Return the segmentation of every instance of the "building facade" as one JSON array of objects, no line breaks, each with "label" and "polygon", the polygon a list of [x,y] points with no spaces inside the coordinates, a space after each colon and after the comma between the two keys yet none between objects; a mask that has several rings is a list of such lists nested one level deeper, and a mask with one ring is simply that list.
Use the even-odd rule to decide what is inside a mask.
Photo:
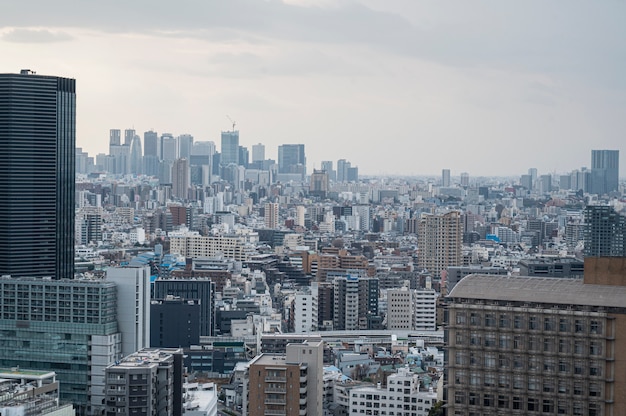
[{"label": "building facade", "polygon": [[446,352],[447,415],[523,415],[556,414],[581,415],[626,415],[626,366],[624,356],[626,341],[623,336],[626,325],[626,288],[621,274],[606,284],[588,283],[580,279],[493,276],[487,275],[471,275],[459,282],[447,298],[446,325],[447,352]]},{"label": "building facade", "polygon": [[0,136],[2,140],[0,146],[0,233],[3,237],[0,241],[0,275],[10,275],[16,277],[50,277],[54,279],[73,279],[74,263],[75,147],[76,99],[74,79],[37,75],[26,69],[19,74],[0,74]]},{"label": "building facade", "polygon": [[462,238],[461,214],[457,211],[453,211],[443,214],[423,214],[418,223],[418,267],[422,269],[426,269],[437,276],[444,270],[451,266],[458,266],[462,265],[462,254],[461,250]]}]

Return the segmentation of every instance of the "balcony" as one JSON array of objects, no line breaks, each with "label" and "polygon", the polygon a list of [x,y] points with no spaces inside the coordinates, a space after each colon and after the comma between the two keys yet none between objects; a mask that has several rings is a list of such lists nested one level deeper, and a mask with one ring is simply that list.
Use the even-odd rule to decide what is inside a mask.
[{"label": "balcony", "polygon": [[284,405],[286,404],[286,400],[284,399],[270,398],[266,398],[264,402],[265,404],[280,405]]},{"label": "balcony", "polygon": [[271,409],[267,409],[264,411],[264,415],[267,416],[286,416],[286,410]]},{"label": "balcony", "polygon": [[286,376],[266,376],[265,379],[266,382],[277,382],[286,383]]},{"label": "balcony", "polygon": [[286,393],[286,389],[285,388],[267,387],[264,389],[265,393],[275,393],[284,394]]}]

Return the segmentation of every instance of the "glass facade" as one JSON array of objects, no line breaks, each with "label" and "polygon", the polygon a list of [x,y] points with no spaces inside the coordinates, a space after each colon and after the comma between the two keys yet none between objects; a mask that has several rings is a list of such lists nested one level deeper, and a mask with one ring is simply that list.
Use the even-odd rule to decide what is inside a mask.
[{"label": "glass facade", "polygon": [[20,74],[0,74],[0,195],[0,236],[0,274],[16,277],[50,277],[54,279],[72,278],[74,254],[75,132],[75,80],[50,76],[33,75],[29,70]]},{"label": "glass facade", "polygon": [[60,384],[60,397],[62,401],[75,403],[78,407],[87,405],[90,393],[92,356],[92,338],[99,335],[112,335],[117,333],[117,304],[116,285],[111,282],[92,280],[66,280],[56,281],[32,278],[15,279],[6,277],[0,279],[0,367],[56,371]]}]

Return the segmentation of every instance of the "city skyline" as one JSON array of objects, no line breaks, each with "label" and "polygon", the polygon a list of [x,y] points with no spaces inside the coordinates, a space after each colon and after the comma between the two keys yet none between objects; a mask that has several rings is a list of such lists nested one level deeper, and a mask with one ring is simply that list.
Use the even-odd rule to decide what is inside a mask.
[{"label": "city skyline", "polygon": [[277,159],[276,150],[281,143],[305,143],[309,170],[320,167],[321,161],[345,158],[359,166],[361,175],[397,174],[402,175],[435,174],[445,167],[452,167],[452,175],[467,171],[471,176],[516,175],[533,166],[544,172],[562,172],[590,164],[589,149],[625,150],[619,133],[626,127],[622,57],[624,29],[618,16],[624,16],[626,5],[615,2],[598,6],[560,1],[548,4],[536,2],[510,5],[487,1],[449,5],[403,1],[266,1],[237,0],[221,4],[173,4],[154,2],[149,6],[111,3],[88,5],[60,2],[55,8],[12,2],[0,19],[0,43],[3,49],[3,72],[17,73],[22,68],[81,80],[77,120],[77,145],[93,155],[106,152],[110,127],[190,133],[198,140],[219,141],[221,131],[229,130],[236,120],[242,146],[265,143],[269,158]]}]

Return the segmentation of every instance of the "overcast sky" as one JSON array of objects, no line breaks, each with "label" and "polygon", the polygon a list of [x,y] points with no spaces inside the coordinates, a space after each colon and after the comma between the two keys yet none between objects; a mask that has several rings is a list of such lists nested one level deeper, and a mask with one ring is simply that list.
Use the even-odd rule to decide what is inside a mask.
[{"label": "overcast sky", "polygon": [[241,145],[265,144],[267,157],[276,158],[279,143],[305,143],[309,170],[326,160],[348,159],[364,174],[436,174],[449,167],[453,175],[519,175],[536,166],[540,173],[563,172],[590,165],[591,149],[620,149],[622,175],[626,173],[626,23],[626,2],[622,0],[588,1],[566,0],[483,1],[471,0],[430,1],[412,0],[106,0],[3,0],[0,6],[0,72],[15,72],[28,67],[40,74],[66,76],[77,79],[77,144],[92,155],[108,151],[108,130],[134,128],[142,135],[145,130],[193,135],[196,140],[213,140],[220,147],[220,131],[232,128],[227,115],[237,122]]}]

